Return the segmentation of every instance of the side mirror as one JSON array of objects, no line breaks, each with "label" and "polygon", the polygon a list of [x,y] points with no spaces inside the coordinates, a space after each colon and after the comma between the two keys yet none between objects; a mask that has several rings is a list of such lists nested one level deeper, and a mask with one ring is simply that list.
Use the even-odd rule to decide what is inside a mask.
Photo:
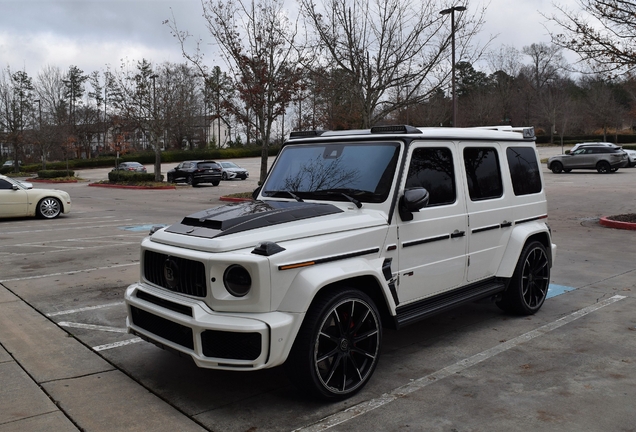
[{"label": "side mirror", "polygon": [[405,221],[409,221],[413,219],[412,212],[419,212],[419,210],[427,206],[429,201],[429,192],[424,188],[413,188],[404,190],[404,195],[400,198],[398,211],[402,220]]},{"label": "side mirror", "polygon": [[18,186],[14,184],[13,186],[12,184],[12,188],[14,191],[19,190],[19,187]]}]

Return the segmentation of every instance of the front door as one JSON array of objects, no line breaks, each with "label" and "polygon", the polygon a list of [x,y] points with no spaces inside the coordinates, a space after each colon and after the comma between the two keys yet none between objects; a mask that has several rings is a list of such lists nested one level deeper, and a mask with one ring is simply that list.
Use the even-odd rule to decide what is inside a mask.
[{"label": "front door", "polygon": [[16,190],[13,189],[13,184],[3,179],[0,179],[0,217],[22,217],[26,215],[27,211],[27,195],[26,191],[20,189]]}]

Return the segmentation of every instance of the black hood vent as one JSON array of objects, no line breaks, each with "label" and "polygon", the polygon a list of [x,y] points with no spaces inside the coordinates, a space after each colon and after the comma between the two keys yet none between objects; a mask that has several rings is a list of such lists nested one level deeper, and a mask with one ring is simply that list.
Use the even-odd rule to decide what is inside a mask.
[{"label": "black hood vent", "polygon": [[339,213],[344,211],[330,204],[280,201],[251,201],[246,202],[230,204],[205,210],[185,217],[180,223],[168,227],[165,231],[173,233],[190,235],[199,237],[212,238],[235,233],[316,217]]}]

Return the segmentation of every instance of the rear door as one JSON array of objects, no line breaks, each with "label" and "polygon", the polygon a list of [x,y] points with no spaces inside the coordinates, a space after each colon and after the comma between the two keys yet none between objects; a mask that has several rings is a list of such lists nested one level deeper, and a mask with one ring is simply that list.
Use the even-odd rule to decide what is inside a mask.
[{"label": "rear door", "polygon": [[465,278],[467,239],[467,217],[464,196],[458,192],[457,182],[461,180],[461,167],[456,149],[452,143],[425,143],[412,145],[409,150],[404,188],[426,188],[430,196],[428,206],[413,214],[413,219],[409,221],[398,218],[399,252],[399,299],[402,304],[419,300],[451,289],[463,285]]},{"label": "rear door", "polygon": [[512,229],[513,213],[510,203],[511,191],[505,189],[502,174],[501,146],[497,143],[460,143],[462,153],[466,186],[466,203],[469,221],[468,242],[467,281],[472,282],[494,276],[498,268]]}]

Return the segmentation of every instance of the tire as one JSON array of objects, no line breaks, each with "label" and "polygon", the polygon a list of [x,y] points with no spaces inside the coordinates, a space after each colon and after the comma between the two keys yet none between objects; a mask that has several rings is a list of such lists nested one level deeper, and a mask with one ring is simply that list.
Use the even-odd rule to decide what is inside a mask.
[{"label": "tire", "polygon": [[218,181],[213,181],[212,184],[214,186],[218,186],[220,183],[220,181],[216,180]]},{"label": "tire", "polygon": [[190,175],[187,175],[186,180],[187,184],[189,185],[193,185],[193,177],[190,173]]},{"label": "tire", "polygon": [[560,162],[556,161],[551,164],[551,169],[553,173],[558,174],[562,172],[563,170],[563,164]]},{"label": "tire", "polygon": [[167,183],[174,183],[174,179],[172,175],[170,174],[168,174],[167,177]]},{"label": "tire", "polygon": [[531,315],[535,313],[540,309],[544,302],[548,292],[550,277],[550,266],[545,246],[541,243],[537,241],[533,241],[525,246],[521,254],[512,277],[507,288],[504,292],[501,300],[497,304],[501,309],[507,312],[520,315]]},{"label": "tire", "polygon": [[362,389],[370,379],[378,363],[382,336],[381,320],[376,306],[368,296],[359,290],[345,288],[344,290],[326,292],[315,299],[306,316],[285,365],[287,371],[293,383],[302,390],[318,398],[331,401],[348,398]]},{"label": "tire", "polygon": [[611,168],[609,163],[605,161],[600,161],[599,163],[598,161],[596,168],[599,173],[602,173],[607,174],[611,172]]},{"label": "tire", "polygon": [[228,177],[226,172],[223,172],[222,175],[222,180],[228,180]]},{"label": "tire", "polygon": [[38,217],[47,219],[51,219],[55,218],[59,216],[62,210],[62,205],[60,201],[56,198],[50,197],[46,197],[39,201],[36,211]]}]

